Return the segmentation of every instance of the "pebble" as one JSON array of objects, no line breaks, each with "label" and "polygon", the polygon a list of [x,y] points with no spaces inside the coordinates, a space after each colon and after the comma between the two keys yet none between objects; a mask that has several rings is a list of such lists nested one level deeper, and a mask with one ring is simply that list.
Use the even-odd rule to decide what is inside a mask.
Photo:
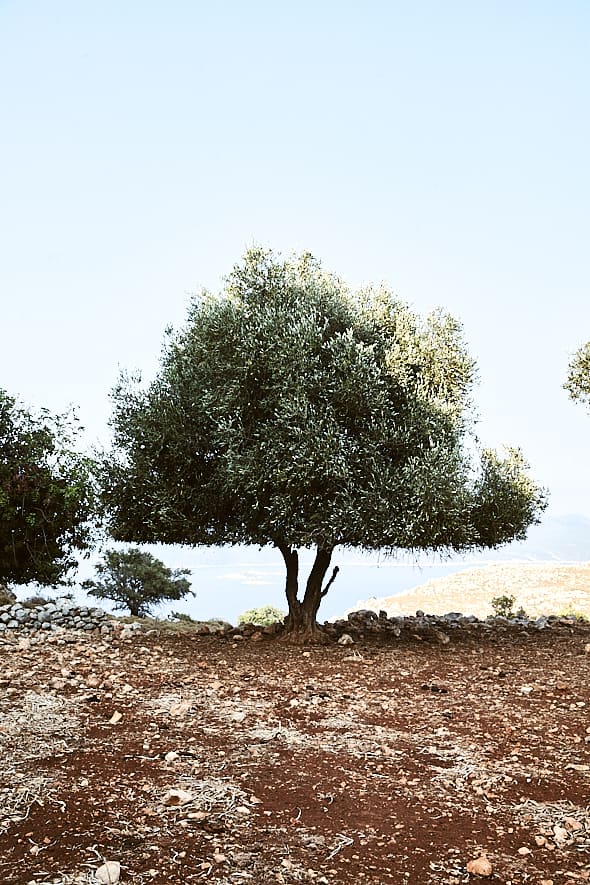
[{"label": "pebble", "polygon": [[121,868],[120,863],[116,861],[107,861],[95,871],[94,877],[96,881],[102,885],[114,885],[119,882],[120,878]]}]

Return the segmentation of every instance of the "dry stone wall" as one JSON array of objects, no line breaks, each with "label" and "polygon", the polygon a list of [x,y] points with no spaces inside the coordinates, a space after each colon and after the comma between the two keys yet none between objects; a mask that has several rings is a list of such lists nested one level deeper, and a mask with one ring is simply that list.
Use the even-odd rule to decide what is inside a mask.
[{"label": "dry stone wall", "polygon": [[0,606],[0,634],[17,630],[25,634],[65,630],[65,629],[89,632],[97,631],[103,635],[109,634],[113,628],[113,623],[109,615],[100,608],[77,605],[72,601],[64,599],[37,605],[16,602]]}]

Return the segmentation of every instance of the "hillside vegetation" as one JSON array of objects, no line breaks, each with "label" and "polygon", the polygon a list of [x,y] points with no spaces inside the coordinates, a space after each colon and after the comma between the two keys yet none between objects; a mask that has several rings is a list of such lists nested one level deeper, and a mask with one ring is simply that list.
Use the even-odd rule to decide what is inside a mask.
[{"label": "hillside vegetation", "polygon": [[485,617],[494,613],[490,600],[500,596],[514,596],[516,607],[522,606],[528,614],[536,616],[569,612],[581,613],[590,618],[590,563],[551,563],[530,564],[512,563],[496,563],[472,568],[443,577],[431,580],[402,594],[378,599],[373,598],[359,602],[354,608],[359,609],[385,610],[390,615],[412,614],[419,609],[432,614],[442,614],[453,611]]}]

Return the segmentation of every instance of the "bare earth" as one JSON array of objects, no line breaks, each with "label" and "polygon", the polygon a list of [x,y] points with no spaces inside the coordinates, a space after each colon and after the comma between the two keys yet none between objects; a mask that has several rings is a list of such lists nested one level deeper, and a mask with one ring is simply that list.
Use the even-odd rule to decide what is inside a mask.
[{"label": "bare earth", "polygon": [[[74,634],[35,645],[16,637],[0,640],[0,879],[3,885],[95,883],[94,873],[105,860],[121,863],[121,883],[382,883],[455,885],[473,881],[566,885],[590,880],[590,660],[590,627],[575,622],[530,635],[520,632],[456,639],[445,645],[420,641],[298,648],[269,637],[258,640],[153,631],[122,640]],[[492,877],[482,880],[468,872],[468,864],[484,855],[493,866]]]}]

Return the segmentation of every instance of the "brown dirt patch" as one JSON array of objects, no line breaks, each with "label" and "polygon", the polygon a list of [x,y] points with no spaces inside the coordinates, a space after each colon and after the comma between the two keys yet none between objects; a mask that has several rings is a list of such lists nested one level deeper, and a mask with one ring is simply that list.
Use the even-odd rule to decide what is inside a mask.
[{"label": "brown dirt patch", "polygon": [[[514,885],[552,881],[556,885],[590,880],[590,655],[584,653],[590,629],[580,624],[531,635],[494,635],[442,646],[420,641],[393,644],[294,648],[280,641],[240,641],[221,636],[139,635],[126,642],[76,636],[32,646],[14,639],[0,643],[0,881],[6,885],[88,883],[104,859],[121,862],[121,883],[347,883],[450,885],[471,881],[466,864],[484,852],[494,866],[491,881]],[[184,791],[181,805],[165,804],[168,790]]]}]

